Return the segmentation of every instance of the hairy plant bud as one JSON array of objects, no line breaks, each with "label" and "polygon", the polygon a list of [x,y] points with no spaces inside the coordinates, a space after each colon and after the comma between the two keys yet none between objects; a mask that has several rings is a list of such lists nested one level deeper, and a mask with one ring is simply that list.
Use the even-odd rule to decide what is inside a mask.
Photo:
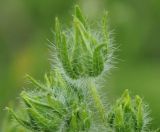
[{"label": "hairy plant bud", "polygon": [[73,17],[73,27],[65,32],[61,31],[60,23],[59,22],[58,18],[56,18],[55,23],[55,45],[56,47],[58,60],[59,60],[63,70],[64,70],[69,77],[73,79],[77,79],[87,77],[96,77],[100,75],[105,69],[105,67],[107,60],[108,47],[109,39],[107,29],[107,14],[104,15],[102,22],[102,26],[100,32],[98,28],[98,32],[92,30],[88,24],[86,19],[82,14],[80,8],[77,6],[75,6],[75,13]]},{"label": "hairy plant bud", "polygon": [[61,75],[58,71],[55,71],[54,75],[49,76],[45,76],[45,78],[46,82],[44,84],[40,83],[34,79],[32,77],[28,76],[29,78],[36,87],[36,91],[27,91],[21,93],[21,96],[25,105],[24,109],[28,117],[26,118],[20,117],[16,114],[14,113],[12,109],[8,108],[7,108],[11,114],[21,125],[30,130],[35,131],[49,132],[58,131],[72,132],[83,131],[87,131],[90,127],[90,112],[88,108],[87,110],[87,105],[82,92],[80,89],[78,89],[71,85],[68,85]]},{"label": "hairy plant bud", "polygon": [[149,119],[147,119],[147,107],[142,103],[142,99],[138,96],[136,96],[133,100],[130,96],[128,92],[128,90],[126,90],[123,94],[121,98],[117,100],[116,104],[115,105],[111,110],[111,111],[108,116],[109,118],[110,127],[117,132],[138,132],[145,131],[149,122]]}]

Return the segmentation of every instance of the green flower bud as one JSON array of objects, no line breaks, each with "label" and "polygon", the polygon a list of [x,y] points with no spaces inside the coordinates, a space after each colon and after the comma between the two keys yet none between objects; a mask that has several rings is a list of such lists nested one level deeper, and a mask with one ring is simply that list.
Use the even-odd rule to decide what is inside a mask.
[{"label": "green flower bud", "polygon": [[71,132],[83,131],[81,130],[87,131],[90,127],[90,112],[88,108],[85,100],[81,90],[71,85],[66,82],[58,71],[59,70],[55,70],[50,76],[45,75],[45,83],[43,84],[28,76],[30,80],[34,85],[36,87],[35,91],[23,91],[21,94],[24,104],[24,108],[26,115],[27,113],[27,118],[19,117],[12,109],[8,108],[8,109],[11,114],[18,122],[20,124],[24,127],[32,131],[41,131],[45,132],[62,131]]},{"label": "green flower bud", "polygon": [[147,126],[149,122],[147,122],[148,120],[146,114],[147,116],[147,111],[143,110],[148,108],[142,103],[142,99],[138,96],[135,97],[135,99],[132,99],[129,94],[128,90],[125,90],[125,91],[121,97],[122,98],[118,99],[114,107],[114,104],[113,107],[108,115],[109,125],[111,128],[117,132],[140,132],[148,130],[149,127]]},{"label": "green flower bud", "polygon": [[[97,33],[93,32],[88,23],[86,19],[82,14],[80,8],[77,6],[75,6],[75,13],[73,17],[73,27],[65,32],[61,31],[59,20],[56,17],[55,24],[55,45],[56,47],[58,60],[59,60],[62,67],[62,68],[69,77],[73,79],[77,79],[87,77],[95,77],[100,76],[103,71],[105,71],[105,66],[107,62],[108,50],[109,39],[107,29],[107,15],[105,14],[103,18],[102,23],[101,31],[97,31]],[[69,36],[66,35],[69,34]]]}]

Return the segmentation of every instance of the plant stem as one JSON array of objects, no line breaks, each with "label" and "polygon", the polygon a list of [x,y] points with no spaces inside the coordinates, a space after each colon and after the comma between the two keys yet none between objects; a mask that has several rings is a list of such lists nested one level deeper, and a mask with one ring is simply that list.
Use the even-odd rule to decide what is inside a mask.
[{"label": "plant stem", "polygon": [[95,82],[91,80],[90,80],[88,85],[89,87],[90,92],[93,98],[93,100],[96,106],[96,108],[99,113],[101,119],[105,126],[107,125],[107,121],[106,116],[105,108],[103,104],[101,98],[100,100],[100,95],[98,93]]}]

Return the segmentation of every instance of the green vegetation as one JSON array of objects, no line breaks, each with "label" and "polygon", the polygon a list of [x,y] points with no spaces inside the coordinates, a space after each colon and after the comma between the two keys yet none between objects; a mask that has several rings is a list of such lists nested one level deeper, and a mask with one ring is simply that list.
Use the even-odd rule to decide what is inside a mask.
[{"label": "green vegetation", "polygon": [[121,98],[117,100],[115,105],[113,107],[112,105],[111,111],[108,116],[109,118],[109,123],[112,128],[117,132],[137,132],[146,131],[150,131],[148,127],[149,124],[151,120],[149,116],[149,113],[147,105],[143,104],[142,99],[138,96],[136,96],[133,100],[130,96],[128,92],[128,90],[126,90],[123,94]]},{"label": "green vegetation", "polygon": [[[91,27],[86,18],[83,16],[79,7],[75,5],[75,13],[73,16],[73,27],[62,31],[60,22],[56,17],[55,24],[55,43],[53,46],[54,50],[53,54],[54,58],[54,66],[49,75],[44,75],[44,82],[37,81],[28,75],[27,76],[33,86],[30,88],[22,91],[21,96],[23,103],[17,109],[23,113],[23,116],[18,115],[19,113],[15,112],[10,108],[6,108],[15,120],[7,125],[8,127],[13,124],[16,120],[18,124],[17,132],[20,131],[55,132],[57,131],[62,132],[78,132],[82,131],[87,132],[101,131],[108,132],[151,132],[150,120],[147,106],[143,102],[141,98],[137,95],[134,99],[130,97],[128,90],[125,91],[121,98],[118,99],[115,104],[111,104],[107,107],[105,106],[99,93],[101,89],[100,81],[102,81],[110,68],[112,63],[113,49],[107,27],[108,26],[107,19],[107,13],[104,13],[104,16],[101,21],[101,26],[96,29]],[[16,130],[11,128],[9,129],[14,132]]]}]

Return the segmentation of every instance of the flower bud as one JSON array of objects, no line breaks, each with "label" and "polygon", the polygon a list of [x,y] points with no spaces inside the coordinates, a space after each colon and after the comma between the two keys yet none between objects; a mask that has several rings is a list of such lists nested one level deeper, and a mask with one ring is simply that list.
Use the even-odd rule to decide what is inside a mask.
[{"label": "flower bud", "polygon": [[[106,27],[106,22],[107,18],[105,13],[103,20],[102,21],[102,26],[100,31],[94,32],[96,31],[93,32],[91,28],[90,28],[86,19],[82,14],[80,8],[77,6],[75,6],[75,13],[73,17],[73,25],[72,29],[68,31],[68,29],[64,34],[64,31],[61,31],[59,20],[56,17],[55,26],[55,45],[56,47],[58,60],[59,60],[63,70],[65,71],[66,75],[73,79],[77,79],[87,77],[96,77],[100,75],[105,69],[106,61],[107,63],[108,44],[109,40],[108,39],[108,35]],[[71,34],[69,35],[67,37],[67,34]]]},{"label": "flower bud", "polygon": [[87,131],[90,127],[90,113],[88,109],[87,105],[81,90],[77,88],[74,88],[69,84],[63,78],[58,70],[56,70],[49,76],[45,75],[45,82],[44,84],[39,82],[32,78],[33,77],[28,76],[30,80],[36,87],[34,91],[25,91],[21,93],[21,96],[23,100],[25,108],[24,111],[26,116],[27,114],[27,118],[20,117],[16,114],[14,113],[12,109],[8,108],[8,109],[11,114],[17,121],[20,124],[24,127],[33,131],[53,132],[53,130],[56,131],[64,131],[68,132],[72,131],[76,132],[77,131]]},{"label": "flower bud", "polygon": [[132,132],[132,131],[135,132],[145,131],[146,126],[148,122],[145,122],[145,120],[148,121],[147,117],[144,115],[147,115],[145,110],[144,112],[145,107],[146,108],[144,104],[142,103],[142,99],[138,96],[132,99],[129,94],[128,90],[125,90],[125,91],[121,97],[122,98],[118,99],[116,103],[111,110],[111,111],[108,115],[109,123],[110,127],[112,127],[115,131]]}]

